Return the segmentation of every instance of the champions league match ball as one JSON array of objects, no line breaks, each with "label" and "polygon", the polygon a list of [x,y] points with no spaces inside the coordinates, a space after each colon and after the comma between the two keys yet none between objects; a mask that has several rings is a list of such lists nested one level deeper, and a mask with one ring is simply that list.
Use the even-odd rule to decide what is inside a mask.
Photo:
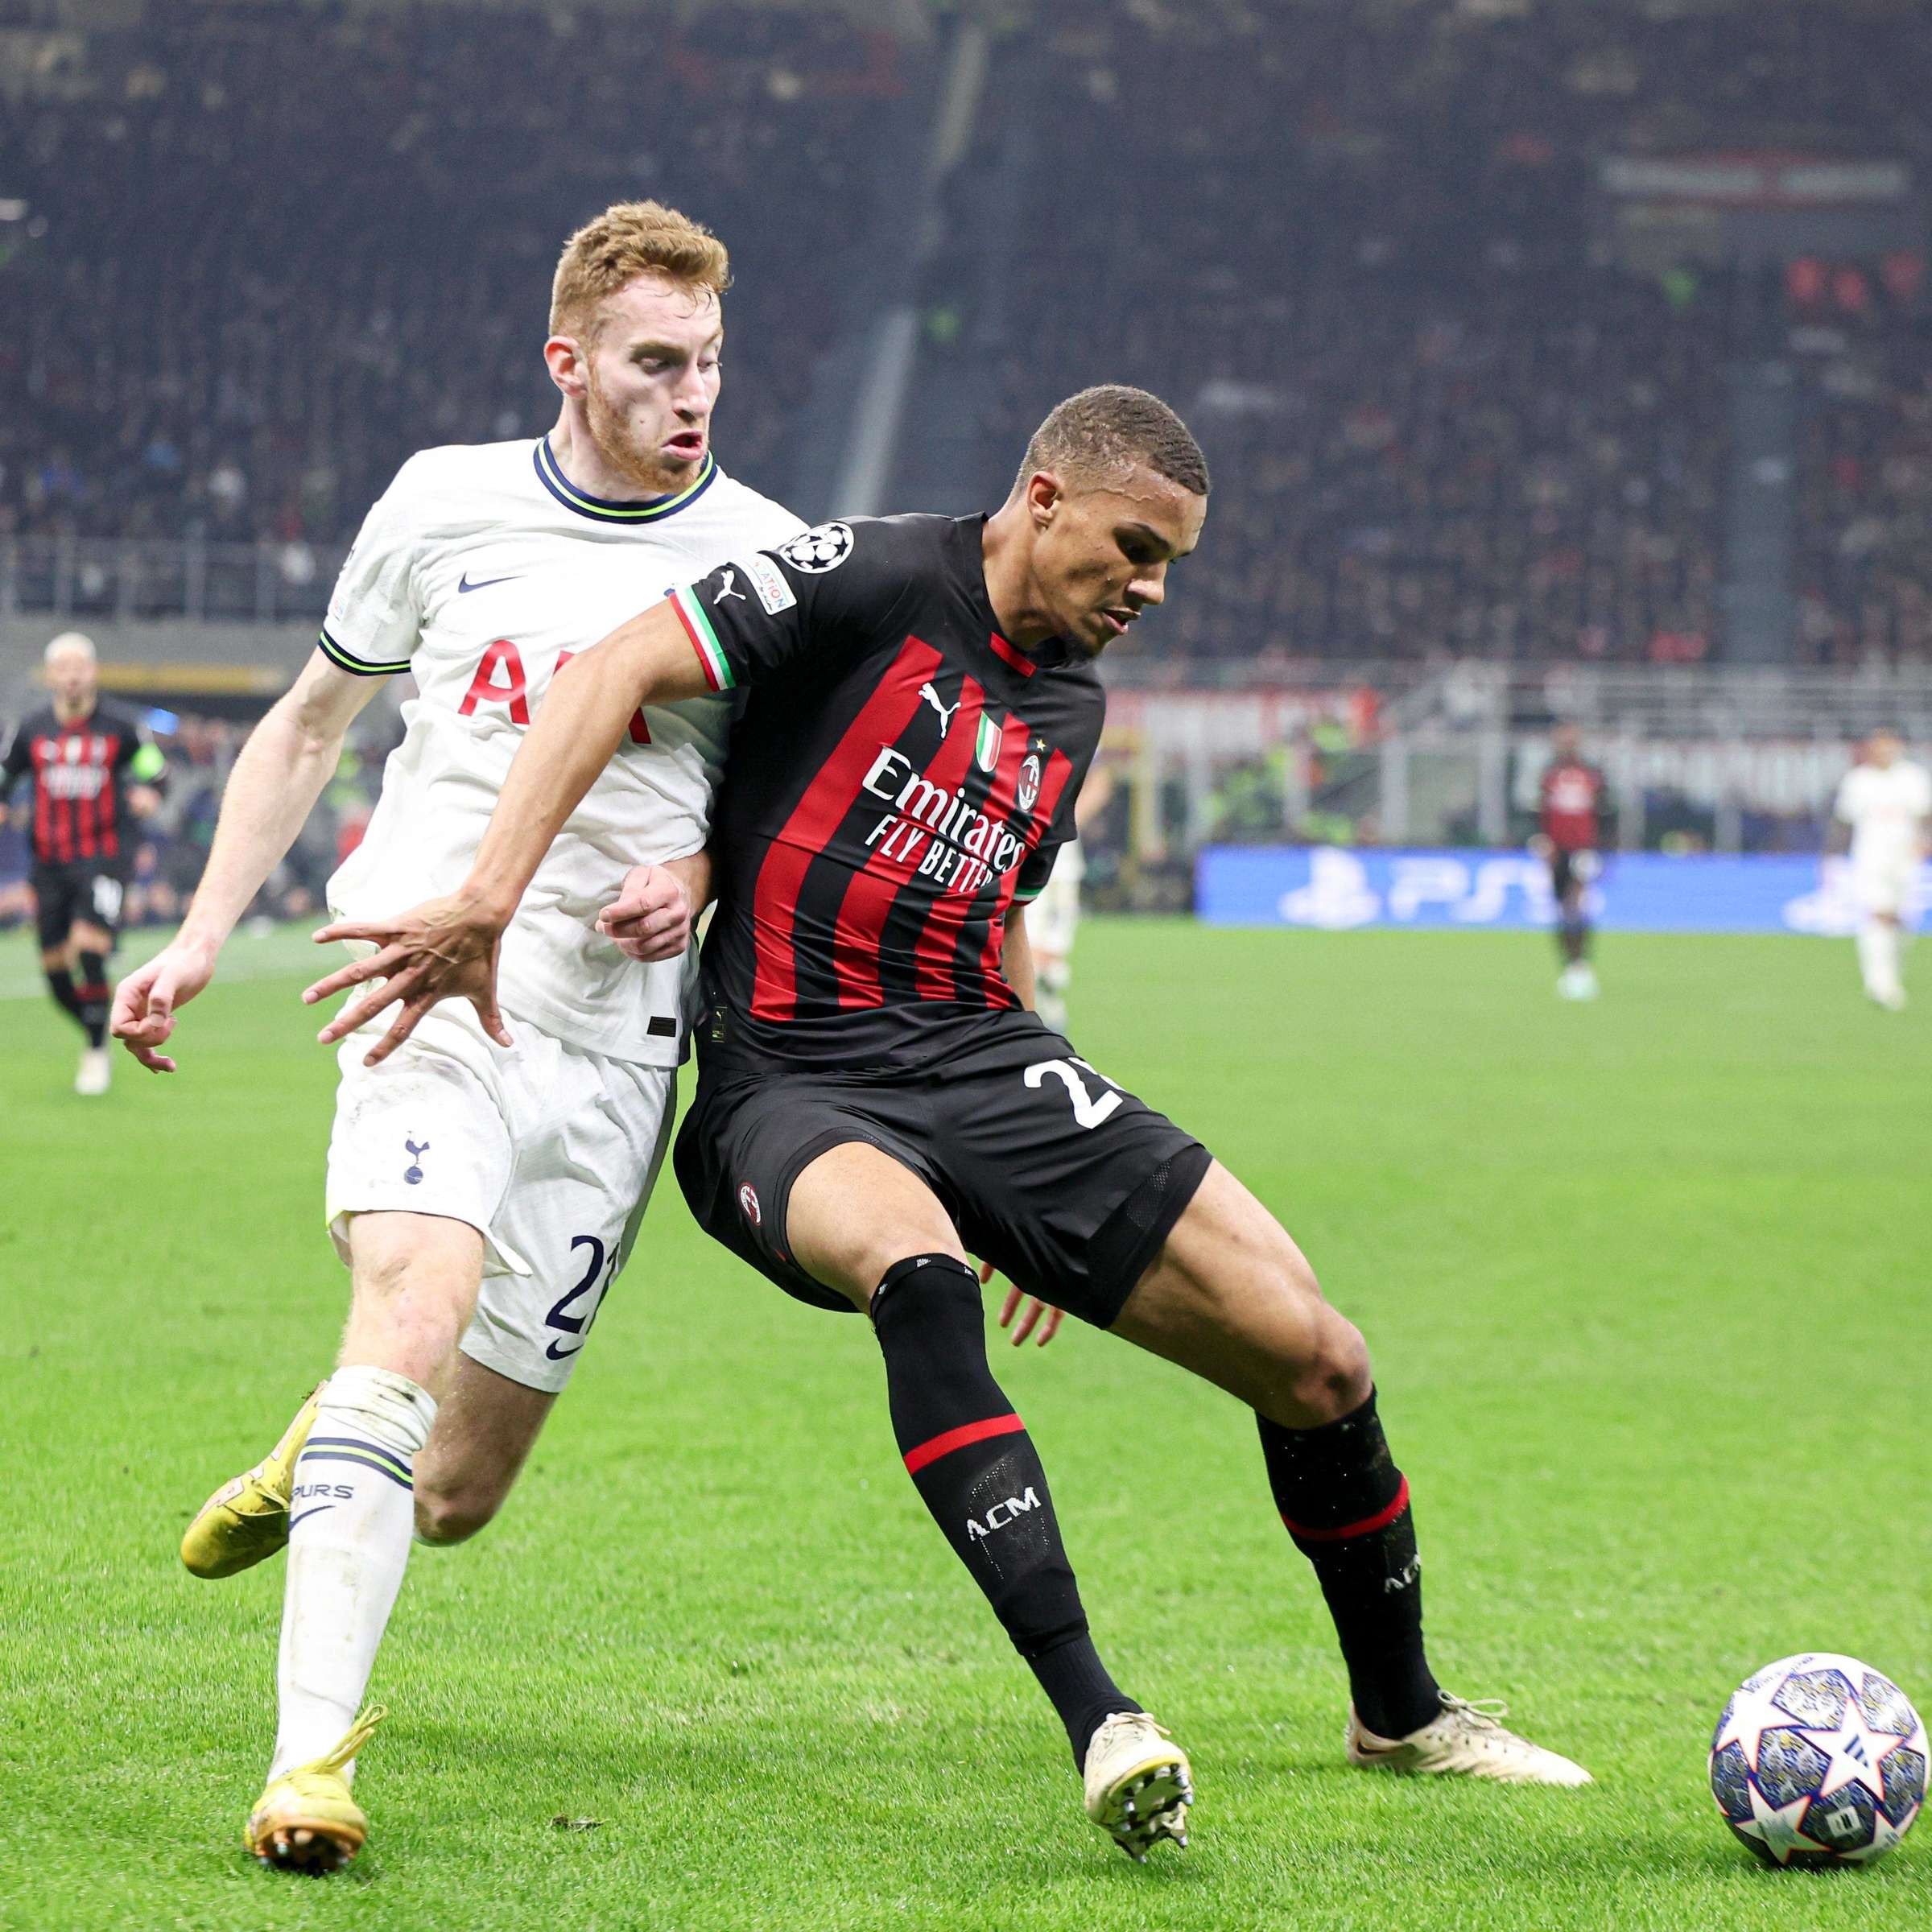
[{"label": "champions league match ball", "polygon": [[1873,1863],[1897,1844],[1920,1811],[1926,1790],[1928,1749],[1926,1727],[1901,1690],[1877,1671],[1850,1656],[1807,1653],[1772,1663],[1746,1679],[1727,1704],[1712,1739],[1708,1770],[1713,1795],[1731,1831],[1757,1856],[1774,1867]]}]

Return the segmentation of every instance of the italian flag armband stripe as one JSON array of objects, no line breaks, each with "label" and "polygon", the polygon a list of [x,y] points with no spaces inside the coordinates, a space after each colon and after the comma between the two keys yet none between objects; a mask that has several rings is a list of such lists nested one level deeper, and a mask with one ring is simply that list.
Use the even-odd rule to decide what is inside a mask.
[{"label": "italian flag armband stripe", "polygon": [[324,654],[337,667],[357,676],[377,676],[396,675],[408,671],[411,667],[408,659],[392,662],[379,662],[361,658],[342,646],[324,627],[320,631],[318,644]]},{"label": "italian flag armband stripe", "polygon": [[721,691],[735,687],[736,679],[720,641],[693,586],[672,591],[669,600],[698,656],[712,691]]}]

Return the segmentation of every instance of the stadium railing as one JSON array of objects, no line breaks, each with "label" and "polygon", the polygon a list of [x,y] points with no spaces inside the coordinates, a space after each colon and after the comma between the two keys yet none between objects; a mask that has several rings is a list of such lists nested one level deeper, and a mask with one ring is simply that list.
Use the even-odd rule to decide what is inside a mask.
[{"label": "stadium railing", "polygon": [[260,622],[321,617],[346,547],[310,544],[301,539],[225,542],[196,539],[134,539],[60,535],[12,535],[0,539],[0,616],[44,614],[63,618],[242,620]]}]

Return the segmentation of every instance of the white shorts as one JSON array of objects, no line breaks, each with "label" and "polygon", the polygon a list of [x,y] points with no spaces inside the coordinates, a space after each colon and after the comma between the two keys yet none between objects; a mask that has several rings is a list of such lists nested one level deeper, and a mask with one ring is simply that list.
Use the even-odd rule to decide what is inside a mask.
[{"label": "white shorts", "polygon": [[1897,857],[1854,857],[1852,867],[1852,889],[1860,909],[1864,914],[1901,919],[1911,910],[1921,864],[1915,852]]},{"label": "white shorts", "polygon": [[474,1316],[460,1345],[476,1361],[522,1385],[555,1393],[567,1383],[607,1290],[627,1260],[667,1144],[675,1113],[675,1069],[623,1062],[558,1041],[514,1013],[504,1015],[514,1045],[506,1051],[489,1042],[466,1001],[437,1005],[390,1059],[370,1069],[361,1060],[388,1015],[341,1043],[341,1075],[328,1161],[326,1216],[338,1253],[348,1261],[347,1221],[357,1212],[395,1211],[446,1217],[472,1225],[485,1238],[485,1271]]}]

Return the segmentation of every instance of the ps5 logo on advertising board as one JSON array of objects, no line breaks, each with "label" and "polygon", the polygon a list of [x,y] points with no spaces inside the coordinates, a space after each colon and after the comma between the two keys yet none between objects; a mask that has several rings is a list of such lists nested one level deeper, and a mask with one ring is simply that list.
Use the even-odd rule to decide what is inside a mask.
[{"label": "ps5 logo on advertising board", "polygon": [[[1545,862],[1529,854],[1475,848],[1405,849],[1214,846],[1204,849],[1197,864],[1195,911],[1208,923],[1249,926],[1286,925],[1335,931],[1368,927],[1452,930],[1533,930],[1552,925],[1557,911]],[[1603,872],[1589,886],[1586,902],[1592,920],[1606,930],[1664,932],[1794,932],[1837,937],[1856,931],[1861,911],[1852,867],[1845,858],[1790,853],[1673,855],[1643,852],[1605,854]],[[1905,908],[1909,923],[1932,914],[1932,863],[1922,867]]]}]

